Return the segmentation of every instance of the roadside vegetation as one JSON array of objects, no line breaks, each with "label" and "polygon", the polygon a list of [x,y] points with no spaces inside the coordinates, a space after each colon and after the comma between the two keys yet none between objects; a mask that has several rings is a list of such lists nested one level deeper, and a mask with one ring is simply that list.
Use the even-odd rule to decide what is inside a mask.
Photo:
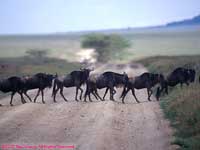
[{"label": "roadside vegetation", "polygon": [[76,69],[80,67],[81,66],[77,63],[74,63],[68,62],[62,59],[54,58],[47,57],[47,50],[37,50],[33,49],[35,50],[28,50],[26,53],[27,55],[20,57],[0,58],[0,78],[7,77],[15,75],[21,76],[26,75],[31,75],[40,72],[42,72],[54,74],[56,73],[61,74],[65,74],[74,69]]},{"label": "roadside vegetation", "polygon": [[152,72],[158,72],[162,73],[166,75],[170,72],[177,67],[192,67],[196,70],[197,74],[195,83],[190,84],[187,88],[186,84],[182,89],[179,85],[177,87],[170,90],[169,95],[163,96],[161,98],[160,104],[164,111],[165,115],[171,122],[171,126],[175,128],[175,134],[174,132],[175,139],[172,144],[179,145],[181,150],[199,150],[200,148],[200,91],[200,85],[199,81],[200,69],[200,56],[160,56],[156,57],[152,57],[140,60],[139,62],[143,64]]}]

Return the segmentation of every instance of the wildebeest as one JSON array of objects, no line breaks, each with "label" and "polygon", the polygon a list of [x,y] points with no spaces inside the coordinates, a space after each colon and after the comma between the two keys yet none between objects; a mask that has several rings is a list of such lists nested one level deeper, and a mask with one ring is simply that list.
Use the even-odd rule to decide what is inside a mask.
[{"label": "wildebeest", "polygon": [[91,92],[98,101],[98,98],[103,101],[103,100],[99,95],[97,89],[97,83],[98,85],[97,80],[99,79],[100,75],[95,74],[95,75],[93,74],[92,76],[91,74],[86,82],[86,90],[84,96],[84,101],[86,102],[87,95],[89,97],[89,101],[90,101],[92,102],[90,94],[91,94]]},{"label": "wildebeest", "polygon": [[122,85],[126,85],[128,81],[128,77],[126,73],[125,72],[122,74],[111,72],[104,72],[104,73],[98,76],[97,78],[93,79],[88,78],[90,79],[87,82],[87,88],[85,94],[85,102],[88,95],[90,100],[90,93],[92,93],[96,98],[98,97],[102,100],[98,95],[97,90],[98,89],[106,88],[105,95],[104,93],[103,100],[104,100],[106,95],[109,89],[110,91],[110,100],[114,100],[114,98],[113,96],[116,92],[114,88],[114,87]]},{"label": "wildebeest", "polygon": [[13,106],[12,102],[13,98],[13,97],[17,92],[21,97],[21,101],[23,104],[27,102],[24,99],[22,92],[23,86],[24,88],[24,83],[21,79],[20,77],[14,76],[12,77],[10,77],[6,79],[1,79],[0,82],[0,91],[3,91],[1,92],[6,93],[11,92],[11,96],[10,105]]},{"label": "wildebeest", "polygon": [[139,101],[136,96],[135,94],[135,90],[133,89],[140,89],[147,88],[148,98],[149,102],[150,101],[152,100],[150,98],[153,92],[151,88],[157,84],[160,83],[161,85],[164,80],[164,76],[161,74],[155,74],[146,72],[141,75],[134,78],[129,78],[129,80],[125,87],[124,88],[123,92],[122,93],[120,98],[122,98],[122,103],[124,103],[124,99],[127,94],[131,89],[132,93],[132,94],[137,102],[139,103]]},{"label": "wildebeest", "polygon": [[195,77],[196,73],[194,69],[189,69],[181,67],[179,67],[177,68],[170,73],[166,78],[164,82],[163,86],[161,86],[161,90],[158,86],[157,92],[157,96],[158,98],[163,90],[164,90],[167,95],[168,93],[168,86],[173,87],[179,84],[180,84],[182,88],[183,84],[189,85],[190,82],[194,82],[195,81]]},{"label": "wildebeest", "polygon": [[82,90],[81,85],[83,85],[86,81],[88,79],[90,72],[94,69],[89,69],[83,68],[85,69],[81,69],[77,71],[73,71],[67,75],[66,76],[62,76],[55,78],[55,80],[54,82],[52,94],[54,102],[56,102],[56,95],[59,90],[60,90],[60,93],[64,100],[67,101],[67,100],[64,95],[63,92],[63,88],[66,87],[76,87],[76,93],[75,100],[78,101],[77,94],[78,96],[78,90],[82,91],[81,92],[79,99],[81,100],[82,98],[83,88]]},{"label": "wildebeest", "polygon": [[34,101],[35,103],[36,101],[36,100],[40,93],[41,91],[42,98],[42,102],[45,103],[44,98],[44,89],[48,87],[51,88],[53,79],[55,78],[55,75],[43,73],[38,73],[32,76],[27,76],[22,78],[24,82],[23,93],[24,94],[27,96],[30,101],[32,101],[28,94],[27,93],[28,90],[37,89],[38,89],[37,95],[35,96]]}]

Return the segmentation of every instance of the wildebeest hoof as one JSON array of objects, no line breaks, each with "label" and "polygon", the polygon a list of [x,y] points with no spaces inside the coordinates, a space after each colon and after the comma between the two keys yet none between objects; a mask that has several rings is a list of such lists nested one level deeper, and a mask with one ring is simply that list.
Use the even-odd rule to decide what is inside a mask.
[{"label": "wildebeest hoof", "polygon": [[10,106],[13,106],[13,104],[10,104]]},{"label": "wildebeest hoof", "polygon": [[4,105],[0,104],[0,107]]}]

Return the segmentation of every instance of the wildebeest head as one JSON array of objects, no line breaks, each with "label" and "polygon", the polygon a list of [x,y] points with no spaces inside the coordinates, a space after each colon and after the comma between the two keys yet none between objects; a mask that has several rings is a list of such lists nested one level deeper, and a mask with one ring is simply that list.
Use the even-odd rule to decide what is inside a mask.
[{"label": "wildebeest head", "polygon": [[83,72],[85,80],[87,80],[89,76],[90,72],[94,70],[94,68],[91,69],[87,68],[81,68],[79,69]]}]

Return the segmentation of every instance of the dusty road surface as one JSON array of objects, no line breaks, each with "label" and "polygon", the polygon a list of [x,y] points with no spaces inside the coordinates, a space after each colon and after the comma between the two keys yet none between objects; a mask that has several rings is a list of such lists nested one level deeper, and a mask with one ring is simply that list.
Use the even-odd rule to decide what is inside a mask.
[{"label": "dusty road surface", "polygon": [[[108,100],[109,94],[106,101],[98,101],[93,98],[93,102],[77,102],[74,100],[75,90],[74,88],[69,88],[64,90],[69,102],[65,102],[59,95],[57,98],[58,103],[53,103],[51,96],[51,90],[46,90],[45,97],[46,104],[41,104],[41,98],[39,98],[37,103],[31,103],[27,101],[28,103],[22,105],[19,97],[16,96],[13,104],[16,106],[10,107],[9,104],[10,97],[6,97],[0,101],[3,105],[0,109],[0,145],[5,144],[11,144],[35,146],[40,145],[61,145],[65,146],[70,145],[74,145],[76,150],[169,150],[173,148],[170,146],[171,138],[171,130],[167,121],[164,119],[158,103],[154,98],[152,102],[147,102],[147,94],[146,90],[142,90],[136,91],[136,95],[142,103],[137,104],[130,92],[125,100],[126,104],[122,104],[119,98],[122,89],[118,89],[115,97],[116,101],[115,102]],[[96,72],[100,72],[108,70],[112,70],[121,73],[125,71],[131,76],[136,76],[146,71],[146,69],[140,65],[137,64],[133,65],[120,65],[106,64],[108,65],[101,66],[96,69]],[[31,97],[35,95],[35,91],[31,91]],[[102,96],[105,89],[100,91],[100,95]]]}]

